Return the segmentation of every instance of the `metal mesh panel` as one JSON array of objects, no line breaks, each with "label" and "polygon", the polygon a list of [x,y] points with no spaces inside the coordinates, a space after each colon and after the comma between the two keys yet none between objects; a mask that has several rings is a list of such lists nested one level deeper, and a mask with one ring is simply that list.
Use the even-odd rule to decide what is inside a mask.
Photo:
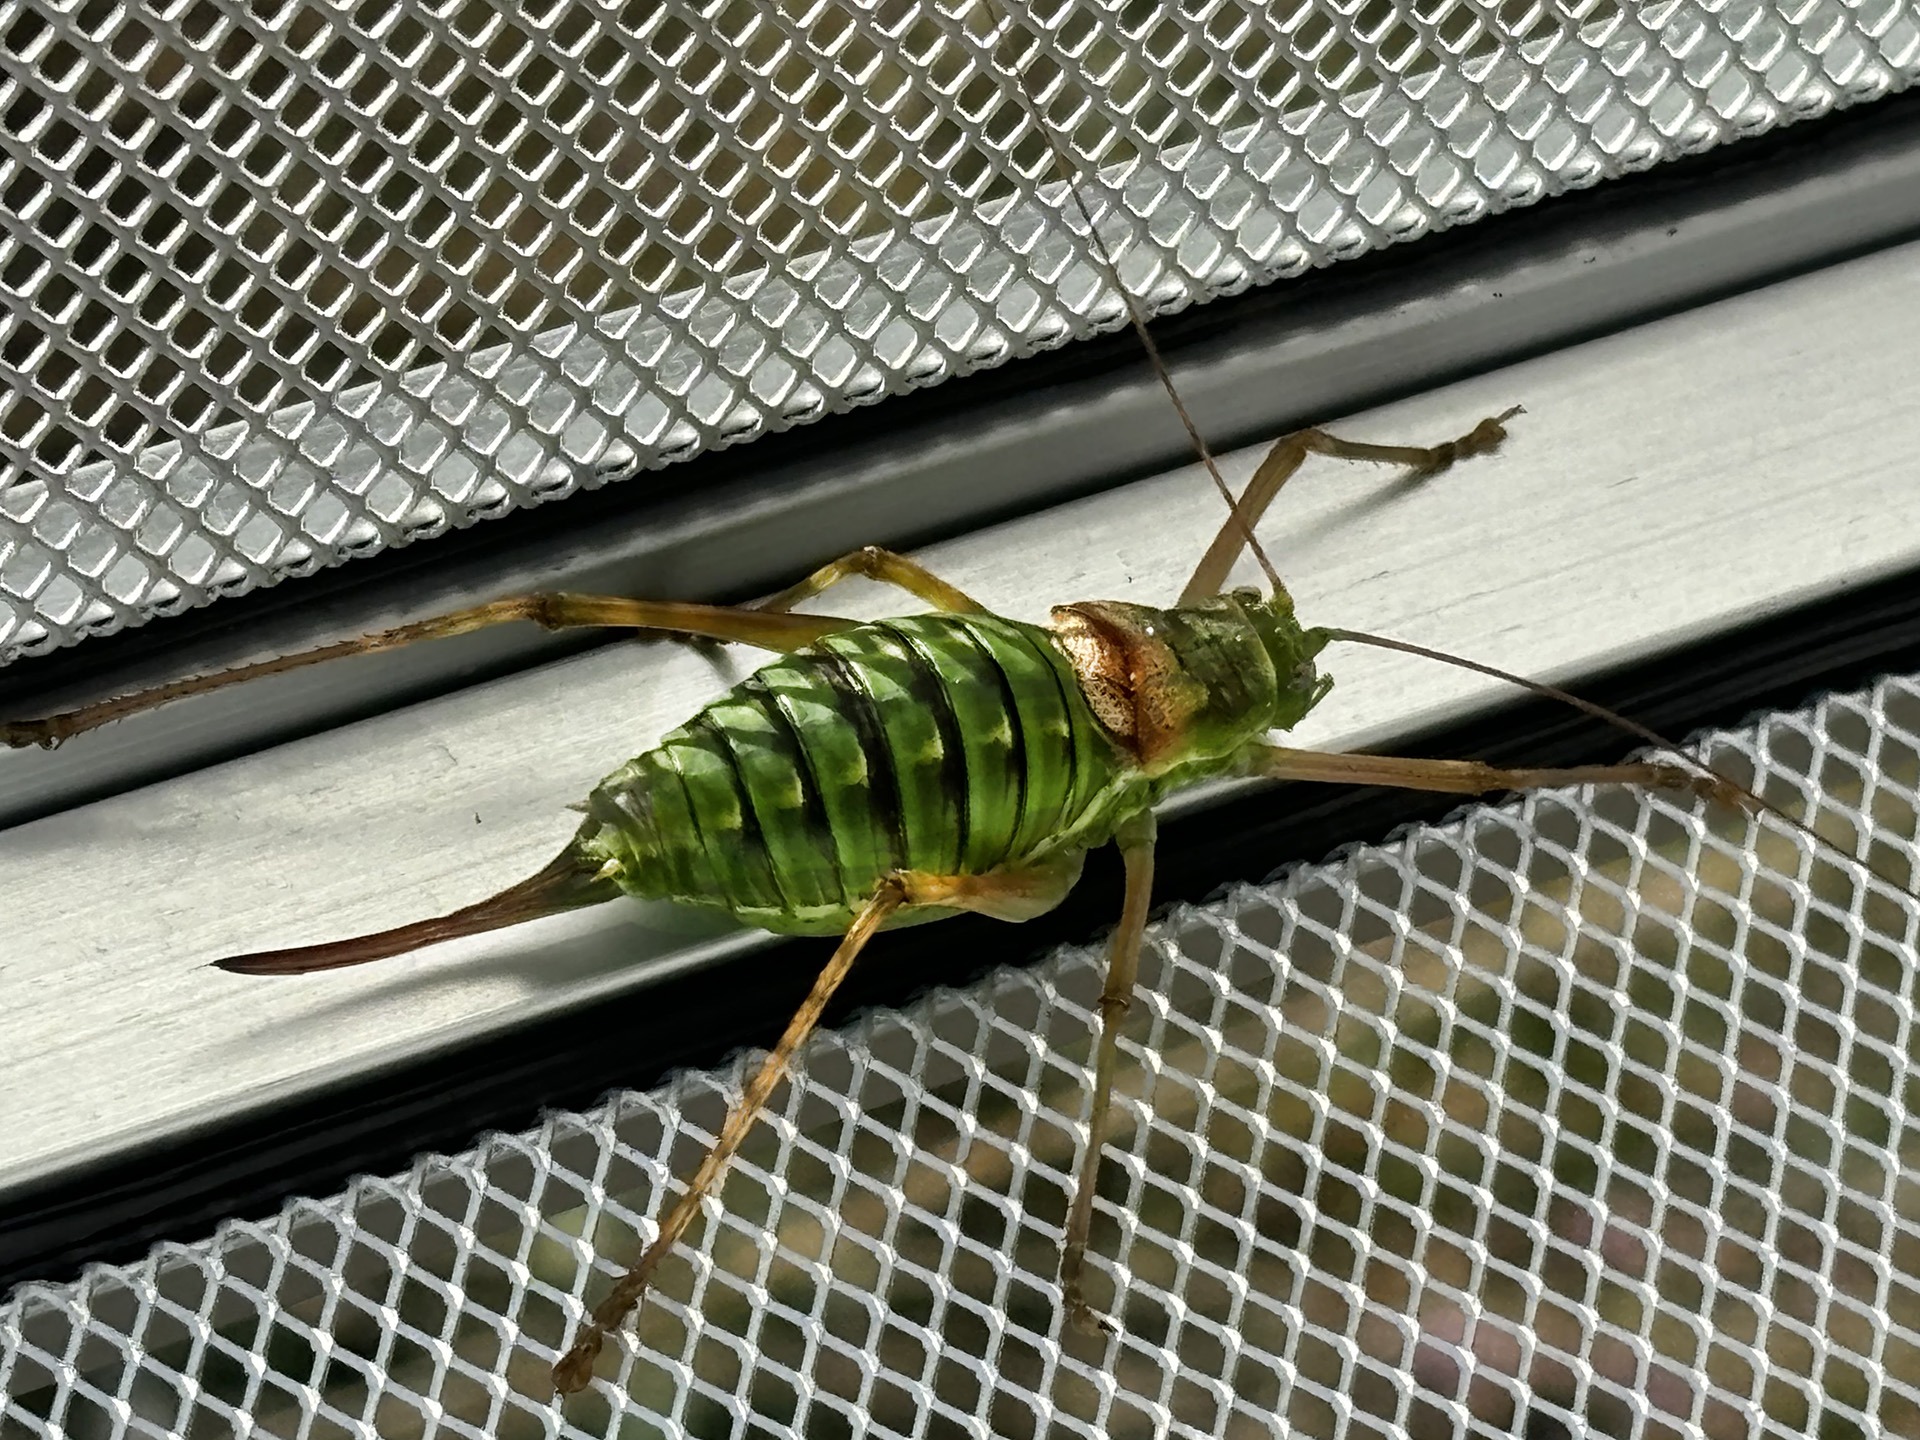
[{"label": "metal mesh panel", "polygon": [[[1340,1436],[1505,1432],[1522,1415],[1592,1435],[1920,1435],[1920,1042],[1914,1011],[1920,902],[1777,826],[1715,821],[1667,799],[1607,790],[1548,794],[1457,818],[1168,916],[1153,929],[1141,998],[1126,1025],[1120,1110],[1097,1209],[1096,1264],[1119,1287],[1111,1346],[1061,1332],[1054,1269],[1083,1116],[1099,955],[1083,949],[815,1038],[796,1082],[751,1139],[698,1240],[670,1264],[611,1380],[553,1410],[546,1371],[590,1292],[633,1255],[665,1185],[705,1147],[741,1074],[696,1075],[349,1191],[65,1287],[27,1286],[0,1310],[0,1434],[72,1437],[237,1432],[274,1435],[800,1434]],[[1711,741],[1706,751],[1896,877],[1914,874],[1920,813],[1920,681],[1896,680]]]},{"label": "metal mesh panel", "polygon": [[1905,4],[1430,4],[1050,3],[1027,7],[997,53],[985,6],[795,0],[439,6],[383,0],[358,5],[0,3],[0,661],[436,532],[1047,345],[1121,317],[1004,72],[1017,63],[1074,155],[1130,285],[1162,309],[1306,268],[1905,85],[1920,62],[1920,25]]}]

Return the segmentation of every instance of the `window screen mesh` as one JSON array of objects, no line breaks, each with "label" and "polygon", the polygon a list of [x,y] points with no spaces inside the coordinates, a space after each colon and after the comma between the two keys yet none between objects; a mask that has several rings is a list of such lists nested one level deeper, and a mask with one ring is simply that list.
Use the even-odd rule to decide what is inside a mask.
[{"label": "window screen mesh", "polygon": [[475,3],[12,0],[0,6],[0,661],[423,536],[1009,357],[1122,318],[1009,78],[1018,68],[1067,147],[1130,285],[1161,309],[1243,287],[1906,85],[1920,62],[1920,23],[1900,0],[1763,4],[1466,3],[1009,0],[1010,34],[978,0],[861,5],[802,0]]},{"label": "window screen mesh", "polygon": [[[65,1286],[26,1286],[0,1312],[0,1435],[13,1436],[734,1434],[1353,1436],[1505,1433],[1524,1418],[1588,1436],[1920,1435],[1920,1038],[1914,1019],[1920,901],[1784,828],[1613,789],[1547,793],[1458,817],[1169,915],[1152,929],[1141,995],[1125,1026],[1120,1108],[1097,1203],[1095,1292],[1121,1329],[1109,1346],[1061,1331],[1054,1268],[1084,1116],[1099,953],[1081,948],[817,1037],[713,1204],[592,1390],[553,1410],[547,1370],[582,1308],[636,1252],[668,1179],[692,1168],[742,1071],[696,1075],[352,1189]],[[1897,880],[1915,874],[1920,774],[1920,681],[1895,680],[1711,740],[1704,751]]]}]

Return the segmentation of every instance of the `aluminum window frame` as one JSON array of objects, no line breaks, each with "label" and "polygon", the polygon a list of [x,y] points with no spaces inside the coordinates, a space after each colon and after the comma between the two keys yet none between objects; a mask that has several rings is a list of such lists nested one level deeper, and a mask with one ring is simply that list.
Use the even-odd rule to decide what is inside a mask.
[{"label": "aluminum window frame", "polygon": [[[563,804],[740,668],[665,647],[611,646],[550,663],[0,832],[0,868],[27,917],[6,970],[28,999],[5,1016],[10,1114],[0,1193],[111,1155],[537,1016],[575,1011],[758,942],[751,936],[653,932],[660,915],[593,912],[300,989],[254,986],[189,967],[201,957],[258,943],[347,933],[460,902],[536,866],[569,827]],[[1482,374],[1338,422],[1338,428],[1383,439],[1440,439],[1519,399],[1530,407],[1508,452],[1410,494],[1385,475],[1343,476],[1323,466],[1288,495],[1275,526],[1283,568],[1312,615],[1398,633],[1562,681],[1920,565],[1920,517],[1902,510],[1905,458],[1920,452],[1920,419],[1901,414],[1894,383],[1920,355],[1903,317],[1920,312],[1920,249],[1908,243]],[[1211,496],[1190,466],[929,548],[923,559],[1009,613],[1038,618],[1047,602],[1087,594],[1164,599],[1217,521]],[[1301,737],[1328,746],[1377,745],[1482,710],[1498,695],[1489,684],[1398,659],[1343,657],[1335,706]],[[1449,328],[1501,298],[1469,285],[1434,312],[1379,317],[1379,330],[1438,342],[1427,362],[1452,371],[1474,354]],[[1221,365],[1244,392],[1266,366],[1305,375],[1313,357],[1246,348]],[[1571,254],[1542,272],[1544,293],[1572,293],[1588,257]],[[1378,333],[1332,346],[1363,368]],[[1137,392],[1109,402],[1135,420],[1158,402]],[[578,729],[529,755],[528,739],[579,718]],[[879,614],[892,606],[869,593],[832,608]],[[1604,270],[1625,277],[1645,256],[1599,255]],[[92,912],[75,915],[74,875],[89,876]],[[1025,422],[1029,436],[1058,418],[1042,400]],[[1520,308],[1522,330],[1543,317],[1538,293]],[[1244,476],[1258,452],[1228,456],[1229,474]],[[456,773],[471,763],[489,772],[474,790]],[[44,757],[0,757],[17,769]]]},{"label": "aluminum window frame", "polygon": [[[590,911],[315,983],[243,982],[195,967],[233,949],[352,933],[458,904],[536,867],[571,827],[563,805],[747,664],[656,645],[606,647],[0,833],[0,864],[12,880],[20,1003],[11,1008],[10,1152],[0,1182],[11,1186],[245,1107],[259,1106],[534,1015],[562,1013],[755,940],[744,935],[651,936],[642,906]],[[1353,434],[1438,439],[1520,399],[1530,406],[1507,450],[1408,494],[1390,476],[1317,472],[1290,491],[1273,527],[1277,555],[1305,614],[1403,634],[1531,674],[1565,680],[1920,563],[1920,521],[1896,504],[1920,428],[1883,400],[1893,347],[1862,358],[1858,341],[1903,345],[1900,296],[1917,252],[1901,247],[1543,357],[1338,423]],[[921,558],[996,608],[1034,619],[1061,596],[1168,597],[1215,524],[1216,498],[1189,467],[928,549]],[[1493,703],[1500,692],[1483,679],[1391,656],[1340,656],[1336,697],[1299,732],[1303,744],[1378,745]],[[1619,423],[1634,395],[1682,396],[1707,355],[1756,366],[1723,399]],[[115,904],[74,913],[73,874],[114,875]],[[1803,473],[1785,460],[1827,467],[1815,518]],[[890,598],[849,593],[836,609],[886,614]],[[1758,337],[1779,326],[1793,346],[1768,362]],[[1468,548],[1475,584],[1460,592],[1461,554],[1441,534]],[[1225,458],[1230,478],[1248,472],[1255,449]]]}]

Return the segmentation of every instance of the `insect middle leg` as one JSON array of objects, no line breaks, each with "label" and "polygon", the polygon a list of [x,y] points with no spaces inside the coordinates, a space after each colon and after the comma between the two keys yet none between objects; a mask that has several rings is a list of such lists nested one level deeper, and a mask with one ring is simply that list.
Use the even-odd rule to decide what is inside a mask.
[{"label": "insect middle leg", "polygon": [[758,604],[757,609],[781,613],[850,577],[858,576],[897,587],[925,601],[939,611],[954,613],[983,613],[985,607],[911,559],[881,547],[866,546],[826,564],[795,585]]},{"label": "insect middle leg", "polygon": [[33,720],[0,722],[0,747],[55,746],[75,735],[182,698],[340,658],[395,649],[423,640],[449,638],[504,623],[527,621],[553,630],[581,627],[627,628],[732,641],[775,651],[791,651],[858,623],[835,616],[774,614],[760,609],[564,593],[539,593],[502,599],[309,650],[190,678]]},{"label": "insect middle leg", "polygon": [[969,910],[1012,921],[1029,919],[1058,905],[1078,878],[1085,852],[1066,852],[1022,869],[956,877],[901,871],[884,880],[841,941],[791,1021],[728,1115],[720,1135],[663,1220],[652,1243],[595,1309],[553,1371],[557,1391],[571,1394],[585,1387],[606,1338],[640,1302],[660,1264],[686,1231],[785,1073],[793,1054],[817,1025],[826,1005],[869,940],[893,913],[906,907]]},{"label": "insect middle leg", "polygon": [[1518,406],[1482,421],[1464,436],[1432,446],[1409,446],[1350,441],[1313,427],[1284,436],[1273,445],[1236,503],[1234,511],[1217,534],[1184,589],[1179,604],[1188,605],[1220,593],[1253,528],[1311,453],[1343,460],[1403,465],[1411,479],[1424,479],[1444,471],[1457,461],[1492,452],[1506,439],[1505,422],[1521,412]]}]

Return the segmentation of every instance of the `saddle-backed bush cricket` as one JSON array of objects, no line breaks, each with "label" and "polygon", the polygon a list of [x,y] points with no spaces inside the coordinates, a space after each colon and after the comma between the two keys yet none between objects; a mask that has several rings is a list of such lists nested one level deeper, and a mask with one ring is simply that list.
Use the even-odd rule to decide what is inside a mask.
[{"label": "saddle-backed bush cricket", "polygon": [[[604,898],[625,888],[716,907],[772,929],[840,931],[847,938],[648,1254],[561,1369],[563,1389],[582,1384],[601,1331],[616,1322],[680,1232],[825,1000],[873,929],[966,908],[1017,920],[1054,902],[1072,882],[1085,849],[1112,839],[1128,856],[1128,897],[1113,955],[1085,1175],[1097,1164],[1111,1080],[1113,1015],[1125,1006],[1150,891],[1152,805],[1166,790],[1213,773],[1257,773],[1320,780],[1356,779],[1467,793],[1531,784],[1601,779],[1680,785],[1738,802],[1737,791],[1674,766],[1646,765],[1563,772],[1505,771],[1440,762],[1311,755],[1265,744],[1260,737],[1297,719],[1324,694],[1314,665],[1321,646],[1356,634],[1302,628],[1269,566],[1270,590],[1216,594],[1261,512],[1311,451],[1406,465],[1425,474],[1500,443],[1504,415],[1436,448],[1359,445],[1310,431],[1283,440],[1171,611],[1090,602],[1062,607],[1051,631],[988,617],[968,597],[899,556],[867,549],[837,560],[764,607],[724,608],[562,595],[501,602],[334,648],[347,654],[508,620],[648,629],[736,640],[788,655],[596,790],[582,838],[540,876],[466,910],[370,940],[228,961],[227,968],[278,972],[354,961]],[[890,581],[936,606],[936,617],[873,627],[785,610],[852,573]],[[141,707],[273,667],[256,667],[1,731],[14,744],[48,743]],[[1079,1283],[1091,1189],[1083,1177],[1062,1265],[1067,1307],[1078,1321],[1093,1323]],[[703,837],[749,833],[759,837],[738,851]],[[685,814],[665,815],[677,788]]]}]

